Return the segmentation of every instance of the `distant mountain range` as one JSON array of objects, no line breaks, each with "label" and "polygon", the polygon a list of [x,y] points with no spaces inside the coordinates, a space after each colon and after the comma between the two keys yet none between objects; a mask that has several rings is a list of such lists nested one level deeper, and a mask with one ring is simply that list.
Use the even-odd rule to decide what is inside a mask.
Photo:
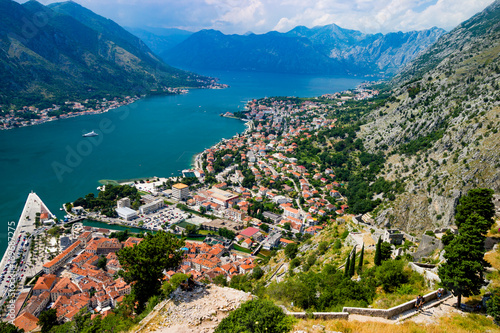
[{"label": "distant mountain range", "polygon": [[[373,75],[378,76],[391,75],[436,41],[445,31],[436,27],[422,31],[402,32],[383,34],[364,34],[358,31],[345,29],[333,24],[311,28],[300,26],[286,33],[272,31],[265,34],[227,35],[215,30],[204,30],[194,33],[181,42],[173,47],[166,47],[162,50],[158,45],[154,45],[156,51],[165,62],[179,67],[198,69],[238,70],[314,74]],[[149,46],[153,48],[153,40]]]},{"label": "distant mountain range", "polygon": [[111,97],[149,93],[153,92],[158,93],[169,87],[191,86],[195,87],[205,84],[206,78],[168,66],[156,56],[141,40],[110,20],[100,16],[73,2],[57,3],[45,6],[35,1],[30,1],[22,4],[9,0],[0,0],[0,104],[4,109],[13,106],[59,103],[72,98]]}]

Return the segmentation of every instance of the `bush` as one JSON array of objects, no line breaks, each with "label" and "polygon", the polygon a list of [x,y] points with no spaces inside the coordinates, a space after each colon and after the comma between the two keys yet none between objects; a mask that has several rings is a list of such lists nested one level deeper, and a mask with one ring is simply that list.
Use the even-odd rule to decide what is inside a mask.
[{"label": "bush", "polygon": [[258,299],[249,301],[242,304],[241,307],[230,313],[229,316],[223,319],[215,330],[216,333],[263,332],[285,333],[290,331],[293,326],[293,318],[285,315],[282,309],[275,305],[270,300],[262,300]]},{"label": "bush", "polygon": [[378,281],[386,292],[393,292],[399,288],[402,285],[408,282],[408,274],[404,270],[404,262],[401,260],[387,260],[382,262],[381,266],[377,267],[376,273],[375,275]]}]

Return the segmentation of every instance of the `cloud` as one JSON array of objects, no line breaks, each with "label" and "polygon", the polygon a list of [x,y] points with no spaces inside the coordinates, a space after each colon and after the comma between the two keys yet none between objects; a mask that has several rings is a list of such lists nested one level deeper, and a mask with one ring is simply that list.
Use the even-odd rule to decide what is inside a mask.
[{"label": "cloud", "polygon": [[[125,26],[177,27],[193,31],[204,29],[217,29],[227,33],[243,33],[250,30],[257,33],[262,33],[272,30],[287,31],[298,25],[310,27],[335,23],[344,28],[360,30],[367,33],[419,30],[436,26],[449,30],[491,4],[494,0],[307,0],[149,0],[74,0],[78,3]],[[40,0],[45,4],[57,1],[55,0]]]}]

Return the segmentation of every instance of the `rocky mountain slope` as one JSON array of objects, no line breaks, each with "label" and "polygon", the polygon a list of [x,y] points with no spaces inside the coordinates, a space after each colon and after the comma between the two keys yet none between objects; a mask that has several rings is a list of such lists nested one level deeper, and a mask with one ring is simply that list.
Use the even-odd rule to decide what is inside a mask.
[{"label": "rocky mountain slope", "polygon": [[98,15],[73,2],[59,3],[47,7],[35,1],[31,1],[21,4],[11,0],[0,0],[0,104],[7,109],[13,105],[20,106],[46,102],[48,106],[56,102],[61,103],[70,98],[103,97],[139,94],[161,90],[167,87],[190,86],[200,86],[202,77],[170,67],[154,56],[144,43],[112,21]]},{"label": "rocky mountain slope", "polygon": [[215,30],[203,30],[192,35],[184,41],[171,49],[165,51],[159,54],[167,63],[192,68],[200,68],[297,73],[330,74],[381,75],[393,73],[433,43],[445,32],[441,29],[435,28],[422,31],[402,32],[384,34],[364,34],[359,31],[344,29],[333,24],[310,29],[302,26],[295,28],[287,33],[269,32],[265,34],[227,35]]},{"label": "rocky mountain slope", "polygon": [[497,0],[482,12],[463,23],[447,34],[414,61],[393,80],[393,98],[383,107],[373,112],[365,118],[367,122],[358,134],[371,151],[382,150],[390,154],[381,175],[390,180],[398,178],[405,180],[406,192],[398,196],[394,202],[382,204],[374,213],[378,223],[398,226],[407,231],[432,229],[452,223],[454,209],[460,196],[475,187],[486,187],[500,192],[500,91],[500,1]]}]

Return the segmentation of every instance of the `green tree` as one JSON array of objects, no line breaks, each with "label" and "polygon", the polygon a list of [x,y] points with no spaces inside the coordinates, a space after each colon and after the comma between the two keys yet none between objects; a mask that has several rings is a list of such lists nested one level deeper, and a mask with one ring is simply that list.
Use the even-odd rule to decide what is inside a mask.
[{"label": "green tree", "polygon": [[355,272],[356,258],[356,251],[353,251],[353,252],[350,264],[349,271],[349,277],[350,277],[354,276]]},{"label": "green tree", "polygon": [[246,302],[241,305],[241,307],[231,312],[228,317],[224,318],[215,330],[216,333],[235,333],[258,332],[264,332],[283,333],[288,332],[292,329],[293,323],[293,319],[285,315],[282,309],[275,305],[271,301],[258,299]]},{"label": "green tree", "polygon": [[382,262],[381,251],[381,247],[382,241],[380,237],[379,237],[378,241],[376,245],[376,249],[374,258],[374,262],[375,266],[380,266]]},{"label": "green tree", "polygon": [[162,286],[161,288],[163,293],[165,297],[168,297],[171,293],[177,289],[180,284],[190,277],[191,276],[186,274],[180,273],[176,273],[171,277],[169,281],[165,281]]},{"label": "green tree", "polygon": [[457,298],[457,307],[460,307],[462,295],[466,297],[476,295],[480,292],[480,288],[485,284],[483,273],[484,268],[487,264],[484,259],[485,250],[484,245],[485,236],[481,233],[481,228],[477,225],[483,225],[487,223],[483,217],[474,213],[465,222],[461,224],[458,235],[444,248],[445,252],[443,256],[447,261],[438,268],[438,274],[441,280],[441,285],[452,292]]},{"label": "green tree", "polygon": [[98,268],[105,270],[107,262],[107,258],[105,256],[101,255],[98,260],[97,265]]},{"label": "green tree", "polygon": [[344,275],[345,277],[349,277],[350,263],[350,254],[349,254],[346,261],[344,269]]},{"label": "green tree", "polygon": [[408,275],[404,271],[404,262],[401,260],[386,260],[388,261],[383,261],[381,265],[377,267],[375,276],[386,292],[394,292],[397,288],[403,284],[408,282]]},{"label": "green tree", "polygon": [[252,274],[252,278],[256,279],[254,280],[258,280],[264,275],[264,271],[258,266],[254,268]]},{"label": "green tree", "polygon": [[163,272],[178,266],[182,258],[183,252],[178,250],[185,245],[183,241],[178,239],[172,234],[159,231],[156,235],[146,234],[144,239],[138,245],[131,247],[125,247],[117,253],[119,261],[124,270],[120,273],[128,283],[133,283],[132,288],[133,294],[141,310],[145,303],[151,296],[159,294],[163,276]]},{"label": "green tree", "polygon": [[459,203],[456,208],[455,221],[459,230],[461,226],[474,212],[485,219],[486,222],[479,226],[482,234],[486,234],[492,226],[495,213],[495,208],[492,199],[494,192],[490,189],[478,188],[478,189],[470,189],[466,196],[460,198]]},{"label": "green tree", "polygon": [[58,324],[57,317],[57,312],[55,308],[53,308],[48,310],[44,311],[40,314],[39,319],[38,325],[41,326],[41,331],[42,333],[46,333],[50,332],[51,329]]},{"label": "green tree", "polygon": [[487,302],[487,311],[488,315],[490,315],[494,318],[496,322],[500,322],[500,299],[499,290],[494,290],[491,297]]},{"label": "green tree", "polygon": [[298,252],[298,245],[295,243],[289,243],[285,248],[285,254],[288,258],[293,259],[295,258]]},{"label": "green tree", "polygon": [[380,253],[381,261],[389,260],[391,258],[392,250],[392,246],[390,243],[386,242],[382,242],[380,248]]},{"label": "green tree", "polygon": [[7,322],[0,321],[0,332],[5,333],[21,333],[25,331],[23,329],[19,329],[14,325]]},{"label": "green tree", "polygon": [[360,254],[358,266],[357,273],[358,271],[358,275],[360,275],[362,271],[363,262],[364,258],[364,244],[363,242],[362,248]]}]

